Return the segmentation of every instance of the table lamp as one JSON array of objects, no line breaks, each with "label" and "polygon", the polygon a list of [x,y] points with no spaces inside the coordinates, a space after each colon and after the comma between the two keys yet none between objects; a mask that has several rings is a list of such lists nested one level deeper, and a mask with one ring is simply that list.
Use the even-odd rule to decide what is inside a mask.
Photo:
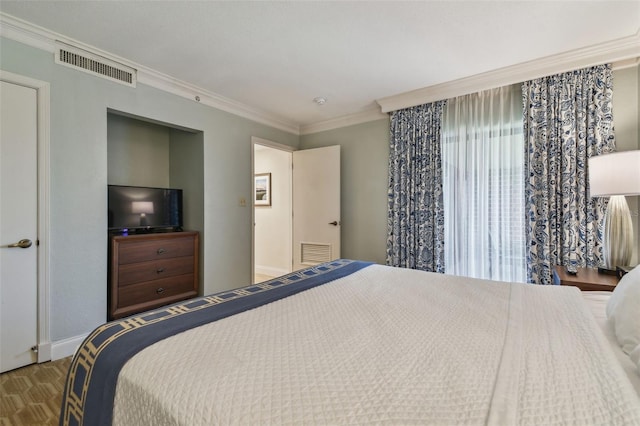
[{"label": "table lamp", "polygon": [[149,201],[132,201],[132,213],[140,215],[140,226],[148,226],[148,222],[146,216],[148,214],[154,214],[154,207],[153,202]]},{"label": "table lamp", "polygon": [[630,264],[633,248],[633,228],[630,211],[624,195],[640,195],[640,150],[633,151],[624,151],[596,156],[588,159],[588,172],[591,197],[610,197],[604,220],[604,240],[603,244],[604,268],[599,268],[600,272],[615,274],[616,266],[626,266]]}]

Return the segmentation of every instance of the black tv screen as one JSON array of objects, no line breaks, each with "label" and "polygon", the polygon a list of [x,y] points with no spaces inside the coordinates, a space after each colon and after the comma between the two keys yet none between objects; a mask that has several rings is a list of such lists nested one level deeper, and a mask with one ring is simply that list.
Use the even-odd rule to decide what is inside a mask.
[{"label": "black tv screen", "polygon": [[113,230],[134,230],[164,228],[172,228],[177,229],[182,227],[182,189],[140,187],[112,185],[108,185],[108,229]]}]

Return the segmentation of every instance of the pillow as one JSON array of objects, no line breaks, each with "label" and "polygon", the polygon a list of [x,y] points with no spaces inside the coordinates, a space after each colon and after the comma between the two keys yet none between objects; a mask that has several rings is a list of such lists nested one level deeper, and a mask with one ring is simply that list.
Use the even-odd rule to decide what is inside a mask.
[{"label": "pillow", "polygon": [[636,366],[639,373],[640,373],[640,344],[629,354],[632,361]]},{"label": "pillow", "polygon": [[630,354],[640,343],[640,266],[636,266],[635,268],[622,277],[608,301],[606,311],[608,320],[611,322],[617,341],[626,354]]}]

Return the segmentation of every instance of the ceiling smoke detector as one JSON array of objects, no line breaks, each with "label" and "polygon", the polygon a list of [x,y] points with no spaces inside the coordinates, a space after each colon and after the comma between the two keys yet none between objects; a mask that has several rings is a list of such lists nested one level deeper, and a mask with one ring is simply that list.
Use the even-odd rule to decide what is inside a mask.
[{"label": "ceiling smoke detector", "polygon": [[313,103],[314,102],[319,105],[324,105],[327,101],[327,99],[323,97],[317,97],[313,99]]}]

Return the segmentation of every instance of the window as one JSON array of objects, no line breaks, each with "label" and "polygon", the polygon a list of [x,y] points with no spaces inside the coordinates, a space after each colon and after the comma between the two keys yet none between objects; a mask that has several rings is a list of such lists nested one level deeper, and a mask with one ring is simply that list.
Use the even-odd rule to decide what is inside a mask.
[{"label": "window", "polygon": [[445,225],[445,263],[446,273],[496,280],[526,282],[524,215],[524,140],[522,128],[522,98],[520,85],[513,85],[455,98],[448,101],[444,112],[442,130],[442,158]]}]

